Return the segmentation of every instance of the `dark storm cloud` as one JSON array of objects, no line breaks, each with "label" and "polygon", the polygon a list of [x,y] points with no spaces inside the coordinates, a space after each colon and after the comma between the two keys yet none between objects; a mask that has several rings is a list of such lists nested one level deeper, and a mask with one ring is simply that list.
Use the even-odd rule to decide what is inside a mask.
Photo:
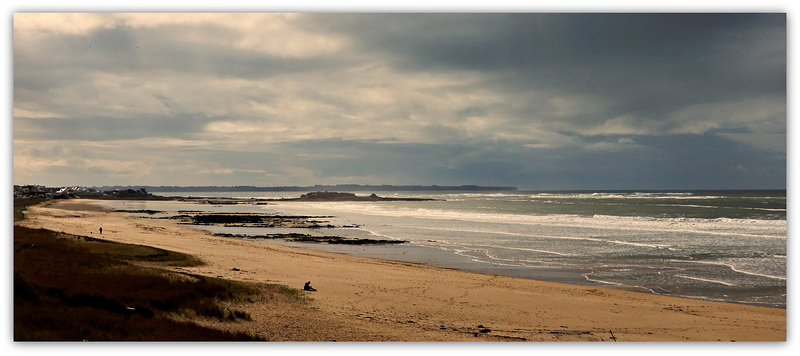
[{"label": "dark storm cloud", "polygon": [[[346,32],[361,42],[364,50],[390,52],[396,56],[392,59],[410,70],[470,70],[520,73],[552,81],[561,75],[580,74],[584,80],[571,82],[557,81],[550,84],[568,89],[581,88],[580,82],[605,81],[614,86],[635,78],[617,75],[641,67],[656,71],[645,76],[668,79],[675,75],[682,79],[702,76],[698,80],[719,79],[722,74],[738,76],[727,80],[752,80],[752,73],[764,78],[764,87],[739,89],[760,90],[767,88],[774,92],[782,92],[784,80],[786,18],[784,14],[486,14],[464,15],[435,14],[397,15],[318,15],[322,20],[312,19],[315,25]],[[744,60],[752,57],[753,46],[763,42],[777,46],[763,54],[762,62],[751,63]],[[594,69],[608,69],[609,73],[595,72]]]},{"label": "dark storm cloud", "polygon": [[641,120],[660,120],[670,113],[694,104],[733,101],[752,96],[786,96],[786,14],[434,14],[390,14],[363,16],[318,15],[309,21],[315,26],[346,33],[358,40],[363,51],[386,53],[389,60],[408,71],[473,71],[496,74],[485,83],[499,91],[524,91],[547,90],[560,94],[588,94],[607,101],[608,111],[591,117],[572,117],[580,127],[583,121],[598,121],[626,114],[635,115]]}]

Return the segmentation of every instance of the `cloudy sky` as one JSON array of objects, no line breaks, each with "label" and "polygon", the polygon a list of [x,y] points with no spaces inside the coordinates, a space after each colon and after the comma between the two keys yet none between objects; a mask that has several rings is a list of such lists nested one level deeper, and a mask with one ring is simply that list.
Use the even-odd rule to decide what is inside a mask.
[{"label": "cloudy sky", "polygon": [[382,14],[314,13],[292,14],[152,14],[53,14],[16,12],[13,16],[13,184],[74,185],[254,185],[372,184],[511,185],[527,189],[718,189],[785,188],[787,169],[787,26],[785,14],[611,14],[607,13],[551,14]]}]

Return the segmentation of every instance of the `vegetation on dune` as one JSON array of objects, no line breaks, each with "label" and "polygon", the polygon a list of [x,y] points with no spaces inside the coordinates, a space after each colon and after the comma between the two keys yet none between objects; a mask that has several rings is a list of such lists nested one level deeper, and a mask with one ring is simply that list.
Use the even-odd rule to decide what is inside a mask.
[{"label": "vegetation on dune", "polygon": [[242,333],[230,333],[175,320],[172,316],[179,315],[191,318],[207,318],[232,322],[245,322],[251,317],[248,313],[223,307],[224,303],[256,298],[262,290],[252,285],[231,281],[140,266],[134,263],[168,263],[172,265],[196,265],[200,262],[191,256],[144,246],[122,244],[64,234],[46,230],[14,226],[14,340],[19,341],[199,341],[224,340],[262,340],[258,337]]},{"label": "vegetation on dune", "polygon": [[24,219],[24,212],[27,208],[29,206],[41,203],[49,199],[43,198],[31,198],[29,199],[14,199],[14,221],[20,221]]}]

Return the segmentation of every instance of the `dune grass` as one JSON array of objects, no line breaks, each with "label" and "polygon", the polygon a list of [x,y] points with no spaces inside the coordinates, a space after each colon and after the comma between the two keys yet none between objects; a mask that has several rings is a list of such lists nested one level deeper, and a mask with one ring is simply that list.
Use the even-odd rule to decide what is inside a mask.
[{"label": "dune grass", "polygon": [[259,294],[261,290],[252,285],[215,278],[173,272],[162,269],[142,266],[136,263],[181,265],[192,266],[202,262],[188,255],[142,246],[123,244],[59,233],[53,231],[14,226],[14,341],[199,341],[264,340],[257,336],[241,333],[230,333],[174,320],[173,315],[189,315],[193,318],[209,318],[229,322],[246,322],[251,316],[245,311],[228,309],[222,306],[227,301],[245,300]]},{"label": "dune grass", "polygon": [[14,207],[13,211],[14,215],[14,221],[20,221],[24,219],[24,212],[28,206],[38,204],[49,200],[45,198],[30,198],[28,199],[14,199]]}]

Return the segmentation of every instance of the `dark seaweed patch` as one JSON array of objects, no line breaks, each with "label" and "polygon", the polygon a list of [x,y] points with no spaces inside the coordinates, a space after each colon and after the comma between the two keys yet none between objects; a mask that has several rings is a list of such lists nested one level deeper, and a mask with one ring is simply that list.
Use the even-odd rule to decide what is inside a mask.
[{"label": "dark seaweed patch", "polygon": [[354,245],[371,245],[394,244],[401,244],[407,242],[402,240],[365,239],[352,239],[339,236],[324,236],[304,234],[294,233],[277,234],[255,235],[230,234],[226,233],[219,233],[215,236],[240,238],[259,239],[281,239],[287,241],[297,242],[320,243]]}]

